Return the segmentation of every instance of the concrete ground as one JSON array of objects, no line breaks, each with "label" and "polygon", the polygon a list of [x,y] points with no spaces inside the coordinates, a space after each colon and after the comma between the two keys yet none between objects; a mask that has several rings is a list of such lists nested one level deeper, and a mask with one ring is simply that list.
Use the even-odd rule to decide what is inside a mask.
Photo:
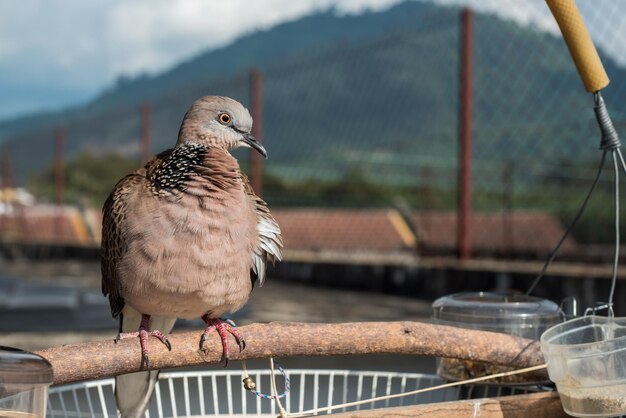
[{"label": "concrete ground", "polygon": [[[427,320],[430,315],[430,302],[418,300],[414,298],[318,287],[269,278],[263,287],[254,289],[248,304],[236,318],[239,325],[257,322],[287,321],[298,322],[334,322],[389,321],[405,320],[420,321]],[[0,273],[31,282],[53,283],[74,286],[85,289],[98,289],[100,285],[99,263],[70,262],[21,262],[6,264],[0,267]],[[30,350],[89,341],[113,338],[116,332],[115,326],[108,330],[101,330],[90,332],[9,332],[0,334],[0,345],[12,346]],[[190,324],[200,327],[201,322]]]}]

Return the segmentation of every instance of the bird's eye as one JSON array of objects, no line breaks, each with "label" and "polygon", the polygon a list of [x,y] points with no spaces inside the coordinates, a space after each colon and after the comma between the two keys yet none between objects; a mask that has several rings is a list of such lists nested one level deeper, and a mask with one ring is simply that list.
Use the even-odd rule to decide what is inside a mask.
[{"label": "bird's eye", "polygon": [[218,116],[218,120],[221,124],[225,125],[229,125],[230,124],[232,120],[231,116],[227,113],[220,113]]}]

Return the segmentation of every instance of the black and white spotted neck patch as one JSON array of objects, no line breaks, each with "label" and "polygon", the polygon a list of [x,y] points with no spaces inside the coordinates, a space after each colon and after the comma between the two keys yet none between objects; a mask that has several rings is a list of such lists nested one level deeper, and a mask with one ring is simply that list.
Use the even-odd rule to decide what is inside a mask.
[{"label": "black and white spotted neck patch", "polygon": [[184,190],[184,183],[191,177],[197,173],[197,169],[202,163],[208,151],[208,147],[196,144],[188,144],[174,148],[170,154],[151,174],[149,178],[152,190],[158,194],[166,194],[171,192]]}]

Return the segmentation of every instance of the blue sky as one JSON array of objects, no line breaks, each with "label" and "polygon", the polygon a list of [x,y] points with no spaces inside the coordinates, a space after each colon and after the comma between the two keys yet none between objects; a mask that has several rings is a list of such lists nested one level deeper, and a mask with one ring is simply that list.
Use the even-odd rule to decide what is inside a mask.
[{"label": "blue sky", "polygon": [[[218,2],[202,0],[56,0],[1,0],[0,6],[0,120],[31,112],[57,109],[87,101],[113,82],[120,74],[158,73],[207,49],[226,45],[237,37],[255,30],[268,28],[285,21],[292,20],[315,11],[335,7],[338,13],[359,13],[369,9],[385,9],[402,0],[231,0]],[[577,0],[584,16],[590,16],[592,34],[617,59],[621,60],[622,39],[626,38],[625,2],[610,0]],[[435,0],[447,4],[470,4],[478,10],[487,11],[550,31],[555,31],[556,27],[542,0]],[[610,37],[605,36],[608,25],[615,28]],[[598,15],[608,16],[607,22],[593,17]]]}]

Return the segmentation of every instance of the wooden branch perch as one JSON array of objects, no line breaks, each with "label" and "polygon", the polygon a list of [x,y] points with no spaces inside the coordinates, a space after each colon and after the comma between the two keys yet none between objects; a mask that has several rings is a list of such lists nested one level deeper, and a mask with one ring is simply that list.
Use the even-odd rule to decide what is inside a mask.
[{"label": "wooden branch perch", "polygon": [[[334,324],[287,323],[252,324],[240,328],[247,341],[247,347],[241,354],[234,349],[230,360],[252,359],[274,357],[347,355],[354,354],[396,354],[446,357],[487,362],[521,368],[544,363],[538,342],[502,334],[415,322],[365,322]],[[140,370],[141,356],[138,340],[130,339],[116,343],[109,341],[93,342],[46,349],[37,353],[50,361],[54,369],[54,385],[108,377]],[[149,338],[150,369],[172,368],[220,363],[222,347],[216,332],[205,343],[206,353],[199,350],[200,331],[171,334],[172,352],[168,351],[164,345],[154,338]],[[233,339],[232,346],[236,347]]]},{"label": "wooden branch perch", "polygon": [[565,418],[569,417],[563,410],[558,394],[554,392],[544,392],[532,394],[481,399],[477,399],[435,403],[391,408],[356,411],[329,415],[334,418],[354,418],[411,417],[447,418],[462,418],[479,416],[483,418],[523,418],[530,417],[553,418]]}]

